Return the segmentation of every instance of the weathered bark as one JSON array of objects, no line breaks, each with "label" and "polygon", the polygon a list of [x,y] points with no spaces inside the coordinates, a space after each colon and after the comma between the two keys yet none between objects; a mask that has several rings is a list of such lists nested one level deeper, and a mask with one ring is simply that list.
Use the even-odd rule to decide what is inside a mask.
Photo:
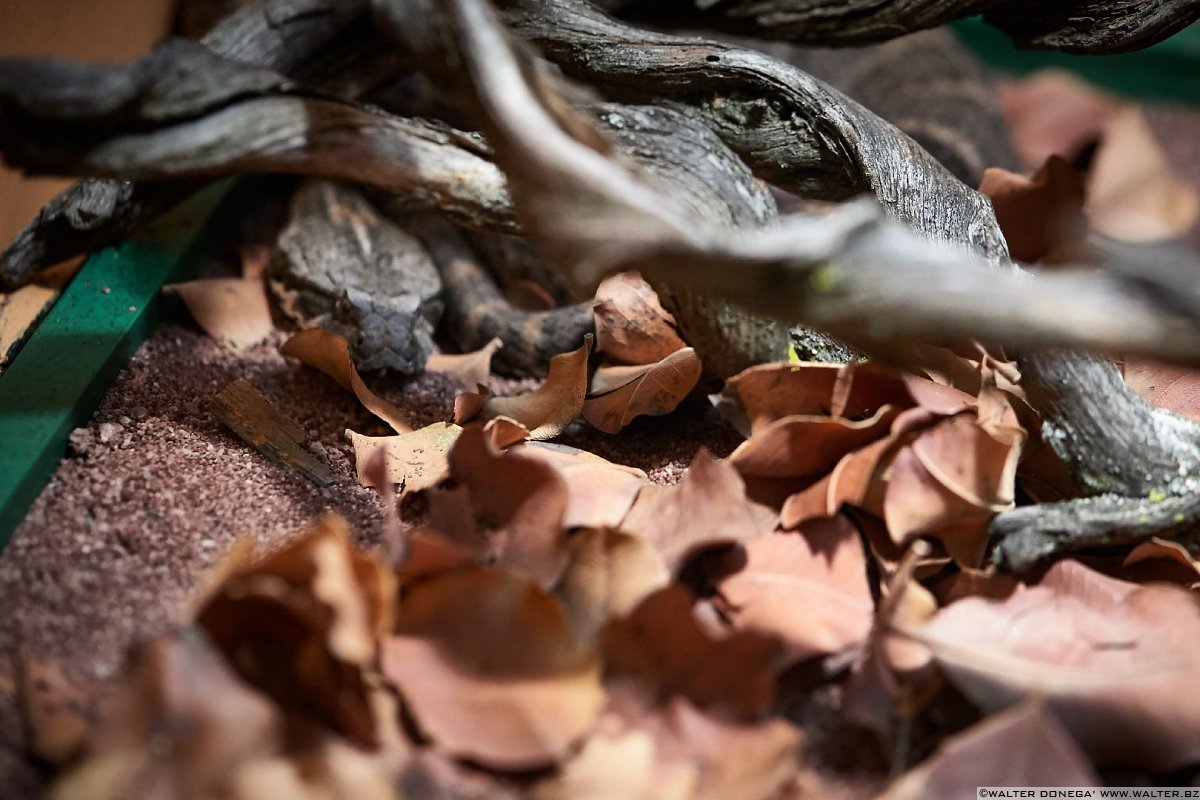
[{"label": "weathered bark", "polygon": [[[347,75],[350,63],[367,64],[372,72],[387,61],[378,58],[380,50],[370,43],[379,41],[369,23],[366,0],[264,0],[241,9],[215,27],[202,42],[216,54],[237,62],[292,75],[301,80],[336,85],[338,75]],[[172,207],[200,187],[196,182],[167,185],[128,185],[116,180],[87,180],[77,183],[55,198],[21,234],[0,253],[0,290],[10,290],[26,282],[36,270],[75,255],[120,241],[139,225]]]},{"label": "weathered bark", "polygon": [[881,41],[984,13],[985,21],[1010,35],[1018,46],[1094,54],[1122,52],[1143,48],[1162,40],[1200,18],[1200,3],[1195,0],[1159,0],[1150,4],[1139,0],[912,0],[896,0],[882,3],[875,0],[738,0],[603,0],[602,5],[647,20],[694,26],[701,25],[761,37],[824,45],[847,46]]}]

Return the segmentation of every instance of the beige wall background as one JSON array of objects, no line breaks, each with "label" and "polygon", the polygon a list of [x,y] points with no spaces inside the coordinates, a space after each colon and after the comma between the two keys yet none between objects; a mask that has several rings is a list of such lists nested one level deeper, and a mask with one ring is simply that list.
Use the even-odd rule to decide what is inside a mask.
[{"label": "beige wall background", "polygon": [[[59,56],[110,63],[124,61],[147,53],[169,30],[174,0],[0,0],[0,56]],[[69,180],[46,178],[28,179],[5,167],[0,167],[0,246],[5,245],[31,220],[45,203],[68,184]]]}]

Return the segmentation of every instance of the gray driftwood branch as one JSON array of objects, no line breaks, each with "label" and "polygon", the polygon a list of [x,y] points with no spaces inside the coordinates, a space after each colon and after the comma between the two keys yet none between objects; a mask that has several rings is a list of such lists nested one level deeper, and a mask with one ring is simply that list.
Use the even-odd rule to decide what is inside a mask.
[{"label": "gray driftwood branch", "polygon": [[[1034,315],[1067,316],[1080,298],[1069,285],[1023,275],[1010,266],[997,270],[995,260],[947,248],[933,258],[926,243],[919,266],[906,260],[916,237],[863,206],[852,206],[819,221],[798,216],[769,231],[728,231],[709,228],[614,161],[587,136],[575,138],[579,120],[563,125],[567,110],[552,101],[554,78],[514,52],[488,7],[479,0],[453,0],[463,51],[496,154],[511,178],[513,195],[527,227],[590,272],[635,266],[663,286],[682,285],[736,300],[747,308],[774,314],[787,313],[872,351],[894,354],[903,333],[896,321],[907,316],[902,297],[926,310],[929,295],[945,299],[942,325],[952,325],[972,308],[1006,306],[1008,293],[1037,284],[1039,289],[1024,296],[1021,308],[1048,289],[1057,300]],[[993,522],[1001,563],[1020,570],[1059,550],[1193,530],[1198,522],[1196,426],[1151,409],[1120,381],[1110,363],[1069,353],[1038,353],[1026,347],[1023,364],[1050,441],[1094,496],[1078,501],[1025,508],[999,515]],[[877,291],[878,305],[845,329],[833,320],[841,291],[858,300]],[[1013,307],[1002,325],[1008,334],[1038,324]],[[1174,316],[1182,337],[1195,341],[1195,324]],[[1085,326],[1122,327],[1111,318],[1095,318]],[[893,272],[873,270],[885,254],[890,257]],[[983,319],[970,320],[974,333],[985,339]],[[913,203],[940,201],[934,196],[913,198]],[[571,58],[587,60],[580,49]],[[1087,277],[1062,276],[1068,282]]]},{"label": "gray driftwood branch", "polygon": [[1011,36],[1018,46],[1090,54],[1125,52],[1142,48],[1163,40],[1200,17],[1200,3],[1195,0],[1158,0],[1152,3],[1135,0],[898,0],[882,3],[872,0],[844,0],[840,2],[804,0],[605,0],[601,5],[650,20],[709,27],[757,36],[830,46],[855,45],[885,40],[981,14],[986,22]]}]

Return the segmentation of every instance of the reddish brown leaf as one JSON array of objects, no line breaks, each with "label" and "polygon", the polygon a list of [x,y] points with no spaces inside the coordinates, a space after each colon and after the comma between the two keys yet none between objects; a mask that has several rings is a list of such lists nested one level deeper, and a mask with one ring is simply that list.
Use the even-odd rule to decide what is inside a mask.
[{"label": "reddish brown leaf", "polygon": [[529,582],[509,572],[490,567],[469,567],[433,576],[412,586],[402,598],[396,635],[384,641],[383,673],[400,691],[420,728],[445,752],[495,768],[510,770],[546,766],[561,760],[592,726],[605,698],[594,648],[572,630],[561,604]]},{"label": "reddish brown leaf", "polygon": [[708,547],[748,542],[774,527],[774,521],[747,498],[744,485],[737,472],[727,463],[715,460],[704,450],[700,450],[679,483],[671,487],[648,485],[643,487],[620,528],[645,539],[657,549],[672,572],[676,573],[692,555]]},{"label": "reddish brown leaf", "polygon": [[702,709],[719,709],[740,717],[753,718],[761,714],[772,702],[775,686],[774,665],[779,655],[779,646],[770,639],[752,632],[740,632],[718,639],[703,630],[693,614],[693,597],[683,586],[672,584],[645,598],[629,616],[610,622],[601,635],[606,669],[615,676],[631,679],[646,687],[661,701],[676,695],[685,697]]},{"label": "reddish brown leaf", "polygon": [[1100,137],[1106,121],[1119,108],[1119,102],[1113,97],[1103,94],[1073,74],[1061,70],[1045,69],[1019,81],[1002,82],[999,86],[999,99],[1022,165],[1030,171],[1056,154],[1072,160],[1085,147]]},{"label": "reddish brown leaf", "polygon": [[362,380],[353,364],[348,344],[343,337],[321,329],[313,328],[296,333],[280,349],[284,355],[294,357],[329,376],[346,390],[352,392],[367,410],[387,423],[398,433],[408,433],[413,430],[397,408],[371,391]]},{"label": "reddish brown leaf", "polygon": [[563,528],[589,527],[617,527],[627,514],[640,490],[647,482],[646,474],[642,470],[612,463],[589,452],[550,443],[531,442],[526,445],[510,448],[511,453],[544,462],[554,468],[566,484],[568,500],[563,519]]},{"label": "reddish brown leaf", "polygon": [[513,452],[500,453],[480,426],[471,426],[463,430],[448,456],[451,476],[465,489],[465,498],[452,499],[470,524],[466,531],[457,526],[441,531],[461,543],[484,545],[494,558],[545,586],[553,585],[566,563],[564,520],[568,504],[567,486],[556,469],[543,461]]},{"label": "reddish brown leaf", "polygon": [[751,367],[727,380],[721,393],[712,397],[713,402],[722,413],[747,438],[759,430],[784,417],[800,415],[830,415],[834,388],[841,370],[841,365],[809,363],[794,364],[784,363],[771,363]]},{"label": "reddish brown leaf", "polygon": [[787,661],[801,660],[814,655],[838,652],[862,643],[871,629],[874,605],[867,579],[867,562],[857,530],[843,516],[812,522],[796,533],[775,532],[746,544],[747,562],[741,570],[721,581],[720,592],[728,603],[735,628],[755,631],[778,638],[784,645]]},{"label": "reddish brown leaf", "polygon": [[1200,583],[1200,565],[1183,545],[1175,541],[1153,538],[1141,543],[1131,550],[1122,562],[1122,577],[1139,582],[1158,581],[1177,583],[1184,586],[1193,587]]},{"label": "reddish brown leaf", "polygon": [[997,220],[1013,258],[1030,263],[1041,260],[1058,247],[1076,244],[1085,237],[1088,225],[1083,215],[1085,195],[1083,175],[1067,161],[1057,155],[1049,157],[1031,178],[995,166],[985,171],[979,191],[991,199]]},{"label": "reddish brown leaf", "polygon": [[628,615],[649,595],[667,585],[671,576],[659,554],[643,539],[608,528],[587,528],[573,533],[568,541],[569,562],[554,592],[563,601],[572,625],[581,636],[592,637],[611,619]]},{"label": "reddish brown leaf", "polygon": [[241,350],[260,342],[274,330],[265,288],[261,278],[209,278],[164,286],[162,291],[179,295],[198,325],[211,337],[230,349]]},{"label": "reddish brown leaf", "polygon": [[654,364],[631,367],[601,367],[593,378],[590,397],[584,402],[582,415],[593,426],[607,433],[617,433],[639,415],[658,416],[672,412],[688,395],[699,381],[702,365],[693,348],[681,348]]},{"label": "reddish brown leaf", "polygon": [[1054,564],[1039,585],[1017,591],[1005,601],[965,598],[938,612],[930,622],[905,632],[931,649],[935,659],[955,685],[983,710],[993,713],[1031,694],[1044,696],[1048,707],[1096,763],[1168,770],[1200,759],[1200,705],[1193,690],[1195,672],[1200,668],[1200,607],[1192,593],[1174,586],[1158,584],[1142,586],[1108,578],[1071,560]]},{"label": "reddish brown leaf", "polygon": [[1041,787],[1082,787],[1103,786],[1086,757],[1055,717],[1039,702],[1030,700],[989,718],[946,740],[929,760],[900,779],[880,800],[955,800],[977,796],[977,786]]},{"label": "reddish brown leaf", "polygon": [[597,349],[613,362],[636,365],[658,363],[686,345],[677,334],[674,319],[661,305],[655,291],[635,272],[626,272],[607,277],[596,290],[594,311]]},{"label": "reddish brown leaf", "polygon": [[388,570],[350,545],[348,528],[342,519],[329,517],[317,524],[308,534],[278,552],[229,576],[197,615],[197,622],[236,666],[243,678],[275,699],[281,706],[312,717],[368,747],[376,743],[377,725],[370,706],[365,670],[373,664],[377,639],[390,627],[395,580]]},{"label": "reddish brown leaf", "polygon": [[[588,372],[588,359],[591,343],[590,335],[578,350],[552,357],[547,377],[542,385],[532,392],[510,397],[487,396],[480,405],[473,401],[465,403],[460,414],[459,400],[456,400],[456,422],[462,423],[472,418],[477,407],[480,418],[487,420],[502,416],[510,418],[529,430],[529,438],[537,440],[554,438],[582,411],[587,386]],[[469,394],[459,396],[470,398]]]}]

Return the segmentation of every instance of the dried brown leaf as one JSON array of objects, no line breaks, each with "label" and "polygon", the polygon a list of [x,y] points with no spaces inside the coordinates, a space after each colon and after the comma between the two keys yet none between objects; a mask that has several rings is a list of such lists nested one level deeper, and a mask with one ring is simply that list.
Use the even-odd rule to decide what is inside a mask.
[{"label": "dried brown leaf", "polygon": [[582,412],[584,419],[598,429],[607,433],[617,433],[638,416],[659,416],[674,411],[698,383],[703,366],[692,348],[681,348],[654,364],[630,367],[601,367],[592,380],[591,396],[585,400]]},{"label": "dried brown leaf", "polygon": [[377,640],[390,628],[395,581],[390,571],[351,545],[348,526],[340,518],[328,517],[317,523],[307,534],[281,550],[229,576],[198,613],[197,621],[248,682],[274,698],[282,707],[310,717],[364,745],[373,746],[377,739],[377,722],[371,709],[365,673],[374,663]]},{"label": "dried brown leaf", "polygon": [[348,344],[344,338],[336,334],[317,328],[302,331],[292,336],[281,348],[282,354],[293,357],[326,374],[346,390],[352,392],[367,410],[387,423],[398,433],[408,433],[413,430],[397,408],[371,391],[362,380],[354,366]]},{"label": "dried brown leaf", "polygon": [[659,554],[643,539],[609,528],[587,528],[573,532],[567,544],[569,558],[568,565],[554,591],[564,604],[573,627],[582,636],[591,638],[612,618],[626,616],[649,595],[667,585],[670,580],[670,573]]},{"label": "dried brown leaf", "polygon": [[1072,160],[1101,135],[1106,121],[1120,108],[1119,100],[1100,92],[1072,73],[1055,69],[1043,69],[1019,81],[1001,82],[998,87],[1000,104],[1011,132],[1013,141],[1024,169],[1032,170],[1055,154]]},{"label": "dried brown leaf", "polygon": [[197,324],[211,337],[232,350],[241,350],[260,342],[268,336],[274,329],[265,287],[261,278],[208,278],[163,286],[164,292],[178,294],[184,302]]},{"label": "dried brown leaf", "polygon": [[775,532],[746,544],[747,562],[742,569],[721,581],[719,589],[729,606],[731,620],[737,629],[754,631],[778,638],[784,645],[787,661],[798,661],[814,655],[840,652],[864,642],[872,626],[874,605],[867,577],[867,561],[857,530],[841,515],[809,523],[796,533]]},{"label": "dried brown leaf", "polygon": [[736,470],[727,463],[716,460],[702,448],[677,486],[645,485],[619,528],[644,538],[657,549],[674,575],[689,558],[704,549],[723,545],[749,542],[774,527],[774,519],[747,498],[744,484]]},{"label": "dried brown leaf", "polygon": [[525,445],[511,448],[512,453],[544,462],[554,468],[566,484],[568,500],[562,523],[564,528],[597,527],[617,527],[625,517],[642,487],[647,484],[647,476],[642,470],[613,463],[590,452],[551,443],[531,442]]},{"label": "dried brown leaf", "polygon": [[594,310],[597,351],[616,363],[639,365],[659,362],[686,345],[676,331],[674,318],[662,307],[654,290],[634,271],[609,276],[596,289]]},{"label": "dried brown leaf", "polygon": [[606,669],[611,675],[635,681],[661,701],[677,695],[685,697],[702,709],[717,710],[743,718],[754,718],[762,714],[772,702],[775,689],[775,664],[780,654],[779,645],[771,639],[750,631],[737,632],[722,638],[715,637],[702,628],[693,613],[693,597],[687,589],[678,584],[671,584],[644,599],[629,616],[609,622],[601,636]]},{"label": "dried brown leaf", "polygon": [[400,496],[429,488],[449,476],[448,452],[460,435],[462,428],[451,423],[438,422],[409,433],[380,437],[365,436],[350,430],[345,431],[354,449],[356,467],[359,483],[364,486],[375,486],[365,470],[371,459],[381,453],[384,459],[385,477],[388,483],[401,486]]},{"label": "dried brown leaf", "polygon": [[1013,258],[1027,262],[1036,262],[1051,254],[1056,248],[1076,244],[1086,236],[1087,222],[1082,214],[1085,198],[1084,177],[1076,168],[1059,156],[1051,156],[1030,178],[995,166],[986,170],[979,188],[980,192],[991,199],[997,220]]},{"label": "dried brown leaf", "polygon": [[[501,453],[491,442],[486,432],[480,426],[468,426],[461,434],[448,455],[451,475],[465,491],[465,496],[449,499],[460,509],[460,522],[441,531],[462,544],[483,548],[495,559],[547,587],[556,581],[566,563],[564,520],[568,506],[568,487],[556,468],[544,461],[512,451]],[[445,503],[449,495],[436,495],[435,502]],[[435,520],[450,518],[434,514]]]},{"label": "dried brown leaf", "polygon": [[497,769],[528,769],[560,762],[592,726],[605,698],[594,648],[574,632],[560,603],[527,581],[507,571],[486,567],[468,567],[436,575],[411,586],[402,598],[396,634],[385,641],[383,648],[383,673],[399,689],[417,724],[440,749]]},{"label": "dried brown leaf", "polygon": [[487,384],[491,376],[491,361],[495,352],[504,345],[498,337],[495,337],[483,347],[471,353],[459,354],[432,354],[424,367],[428,371],[450,373],[466,388]]},{"label": "dried brown leaf", "polygon": [[[455,420],[460,424],[473,418],[477,413],[484,421],[503,416],[514,420],[529,430],[529,438],[537,440],[554,438],[581,413],[586,393],[588,377],[588,360],[591,344],[591,335],[578,350],[552,357],[545,381],[534,392],[508,397],[486,396],[480,405],[471,393],[460,395],[455,404]],[[461,411],[459,400],[464,398]]]},{"label": "dried brown leaf", "polygon": [[1156,584],[1142,586],[1108,578],[1072,560],[1054,564],[1039,585],[1019,590],[1003,601],[967,597],[941,610],[926,624],[904,632],[931,649],[935,660],[956,686],[984,711],[994,713],[1031,694],[1044,697],[1048,707],[1095,762],[1165,771],[1200,759],[1200,702],[1195,701],[1194,677],[1200,665],[1200,606],[1192,593],[1175,586]]},{"label": "dried brown leaf", "polygon": [[977,795],[977,786],[1043,787],[1082,787],[1103,786],[1086,757],[1055,717],[1038,701],[1030,700],[989,718],[946,740],[929,760],[907,774],[891,787],[881,800],[956,800]]}]

